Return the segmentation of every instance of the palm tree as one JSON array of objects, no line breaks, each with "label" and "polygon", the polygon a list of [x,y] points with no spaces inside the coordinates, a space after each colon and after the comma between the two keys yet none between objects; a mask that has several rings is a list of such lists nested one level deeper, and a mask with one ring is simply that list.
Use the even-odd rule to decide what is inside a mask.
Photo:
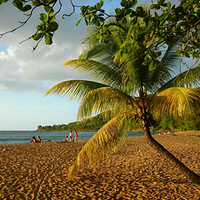
[{"label": "palm tree", "polygon": [[163,114],[184,116],[187,108],[187,113],[193,113],[196,106],[200,98],[200,91],[196,88],[200,73],[198,67],[192,69],[188,72],[179,73],[176,77],[174,74],[177,68],[177,61],[179,57],[176,53],[178,42],[176,41],[165,49],[159,49],[154,37],[150,32],[151,24],[147,25],[140,18],[135,25],[132,22],[132,18],[128,18],[122,23],[113,21],[103,26],[99,31],[94,30],[87,41],[86,48],[78,59],[66,62],[64,66],[70,66],[77,70],[88,73],[93,80],[69,80],[59,83],[49,90],[46,94],[68,95],[73,99],[81,100],[80,107],[77,116],[77,120],[88,119],[95,115],[100,113],[109,120],[86,144],[80,152],[75,163],[69,168],[69,177],[85,162],[88,161],[92,167],[97,167],[100,158],[104,158],[117,149],[122,144],[124,136],[128,132],[129,123],[134,120],[139,120],[143,128],[146,141],[152,147],[159,153],[167,158],[186,176],[194,182],[200,183],[200,177],[188,168],[153,138],[150,132],[150,127],[154,125],[154,118],[162,117]]}]

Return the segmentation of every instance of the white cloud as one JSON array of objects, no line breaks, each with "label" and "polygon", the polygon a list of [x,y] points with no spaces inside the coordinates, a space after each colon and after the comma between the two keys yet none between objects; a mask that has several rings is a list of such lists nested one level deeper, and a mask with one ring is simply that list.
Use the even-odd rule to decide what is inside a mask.
[{"label": "white cloud", "polygon": [[[44,41],[41,42],[36,50],[32,53],[32,47],[36,44],[35,41],[31,40],[26,41],[21,44],[18,44],[35,32],[35,25],[37,25],[37,20],[38,16],[34,16],[30,23],[13,33],[7,34],[0,39],[0,43],[7,47],[7,49],[0,49],[0,84],[5,87],[2,88],[12,91],[38,93],[36,92],[42,93],[46,92],[50,87],[59,82],[69,79],[76,79],[89,78],[84,74],[78,73],[78,72],[63,66],[63,63],[69,60],[78,58],[84,36],[84,23],[77,27],[75,24],[79,17],[76,13],[71,17],[63,20],[60,15],[58,17],[59,29],[55,34],[53,40],[53,44],[49,46],[44,44]],[[20,14],[20,12],[16,12],[16,10],[9,2],[5,4],[4,3],[2,11],[0,14],[0,33],[11,30],[18,25],[18,20],[24,20]],[[6,15],[7,13],[11,13],[16,16],[7,18],[6,23],[2,16]],[[69,14],[70,9],[66,10]],[[39,11],[36,15],[40,13]]]},{"label": "white cloud", "polygon": [[7,54],[3,51],[1,51],[0,54],[0,60],[2,60],[2,61],[6,60],[7,56]]},{"label": "white cloud", "polygon": [[0,60],[3,61],[7,61],[11,60],[15,57],[17,52],[15,51],[17,51],[17,47],[10,45],[5,50],[0,52]]},{"label": "white cloud", "polygon": [[0,84],[0,90],[4,90],[8,89],[4,84]]},{"label": "white cloud", "polygon": [[[79,18],[79,11],[71,16],[64,19],[62,19],[62,14],[66,13],[69,14],[72,10],[72,8],[69,1],[65,1],[63,4],[64,11],[58,15],[56,19],[59,24],[59,28],[54,35],[53,40],[53,44],[49,46],[44,44],[44,41],[41,42],[36,50],[32,53],[32,47],[37,43],[32,39],[19,44],[19,43],[33,34],[36,30],[35,26],[40,23],[39,19],[39,15],[44,9],[35,12],[28,24],[14,32],[4,35],[0,40],[0,49],[3,44],[4,48],[0,50],[0,84],[3,84],[5,88],[11,91],[15,91],[37,93],[37,92],[42,93],[46,92],[52,86],[59,82],[70,79],[80,79],[89,78],[86,74],[78,72],[69,68],[63,66],[63,63],[69,60],[76,59],[82,50],[82,43],[84,39],[86,27],[84,21],[78,26],[75,25]],[[23,21],[27,18],[13,6],[10,1],[1,5],[0,20],[0,33],[11,30],[19,25],[19,20]],[[90,4],[88,0],[74,0],[74,5],[79,5]],[[108,0],[104,2],[111,2]],[[9,14],[9,17],[5,19]],[[7,49],[4,49],[6,45]]]}]

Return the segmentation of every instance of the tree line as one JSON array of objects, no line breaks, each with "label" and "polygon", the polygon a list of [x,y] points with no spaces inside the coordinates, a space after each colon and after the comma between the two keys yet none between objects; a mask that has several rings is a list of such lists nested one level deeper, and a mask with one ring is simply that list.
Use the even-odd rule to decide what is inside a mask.
[{"label": "tree line", "polygon": [[[193,115],[188,115],[183,118],[178,117],[174,117],[165,115],[162,119],[157,120],[155,125],[153,129],[155,132],[171,130],[172,132],[179,131],[200,130],[200,112],[199,114]],[[48,125],[38,125],[37,130],[38,131],[68,131],[78,129],[76,130],[83,131],[95,131],[99,130],[102,126],[106,124],[108,120],[104,119],[101,115],[97,115],[91,119],[86,120],[88,121],[76,122],[72,122],[68,124]],[[138,122],[132,121],[131,126],[131,131],[134,132],[143,131],[142,128],[141,124]]]}]

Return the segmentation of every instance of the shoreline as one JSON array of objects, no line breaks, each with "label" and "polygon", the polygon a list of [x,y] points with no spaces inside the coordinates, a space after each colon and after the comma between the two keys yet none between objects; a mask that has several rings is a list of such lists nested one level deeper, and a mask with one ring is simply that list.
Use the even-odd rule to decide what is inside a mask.
[{"label": "shoreline", "polygon": [[[90,168],[86,166],[80,170],[78,174],[70,179],[66,178],[68,169],[75,160],[78,153],[87,141],[81,141],[69,143],[57,142],[29,144],[15,144],[1,145],[0,152],[0,186],[0,198],[3,199],[113,199],[144,199],[148,200],[165,199],[189,199],[198,200],[200,195],[200,185],[192,183],[172,166],[168,161],[164,159],[151,148],[147,144],[143,136],[127,137],[125,143],[117,152],[113,154],[106,160],[102,161],[98,169],[94,171]],[[200,152],[200,132],[176,132],[176,136],[166,135],[154,135],[155,139],[171,152],[187,166],[200,175],[200,162],[199,158]],[[8,151],[3,151],[4,147]]]},{"label": "shoreline", "polygon": [[[54,135],[40,135],[39,133],[45,133],[48,131],[43,131],[39,132],[35,131],[23,131],[29,133],[29,134],[28,138],[27,135],[23,135],[23,138],[22,135],[15,141],[15,135],[13,138],[9,138],[8,136],[8,140],[13,140],[13,143],[11,142],[3,142],[4,139],[6,141],[6,137],[5,139],[4,137],[2,141],[0,141],[0,147],[1,145],[18,144],[28,144],[32,137],[33,137],[32,133],[37,133],[42,137],[42,142],[44,143],[48,141],[55,142],[63,142],[66,136],[67,135],[60,136],[62,135],[58,135],[58,138],[56,134]],[[151,132],[152,136],[157,135],[169,135],[174,136],[178,135],[181,136],[195,136],[200,137],[200,131],[179,131],[169,134],[160,134],[160,132]],[[79,140],[89,140],[92,136],[93,135],[89,136],[86,134],[90,133],[95,133],[94,131],[90,131],[86,132],[79,131],[80,135],[79,136]],[[144,132],[136,131],[138,132],[129,132],[128,138],[129,137],[137,137],[144,136]],[[50,131],[49,134],[57,132],[60,133],[65,133],[65,135],[67,131]],[[21,133],[21,131],[16,131],[17,133]],[[84,136],[80,134],[85,133],[86,133]],[[11,132],[13,132],[12,130]],[[18,141],[20,142],[17,142]]]},{"label": "shoreline", "polygon": [[[41,138],[43,142],[50,141],[64,141],[67,135],[69,138],[69,133],[67,132],[37,132],[27,131],[23,132],[17,131],[15,132],[0,132],[0,145],[5,144],[18,144],[29,143],[33,136],[35,137],[39,135]],[[89,140],[96,132],[91,131],[89,132],[84,132],[78,131],[79,134],[78,139],[80,140],[84,139],[85,140]],[[144,133],[140,132],[129,132],[128,137],[144,135]],[[155,135],[155,133],[151,133],[154,135]]]}]

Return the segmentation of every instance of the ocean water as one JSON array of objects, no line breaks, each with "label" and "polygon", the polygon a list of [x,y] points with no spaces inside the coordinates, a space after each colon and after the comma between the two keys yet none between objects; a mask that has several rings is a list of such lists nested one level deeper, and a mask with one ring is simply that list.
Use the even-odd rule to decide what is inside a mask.
[{"label": "ocean water", "polygon": [[[41,137],[42,141],[49,141],[47,140],[56,141],[61,141],[65,140],[65,136],[69,136],[69,132],[45,132],[27,131],[0,131],[0,145],[3,144],[14,144],[27,143],[31,140],[34,135],[35,137],[39,135]],[[88,140],[96,133],[94,132],[78,132],[78,137],[79,141],[81,139]],[[128,137],[141,136],[142,136],[145,134],[141,132],[130,132],[129,134],[128,132]]]}]

